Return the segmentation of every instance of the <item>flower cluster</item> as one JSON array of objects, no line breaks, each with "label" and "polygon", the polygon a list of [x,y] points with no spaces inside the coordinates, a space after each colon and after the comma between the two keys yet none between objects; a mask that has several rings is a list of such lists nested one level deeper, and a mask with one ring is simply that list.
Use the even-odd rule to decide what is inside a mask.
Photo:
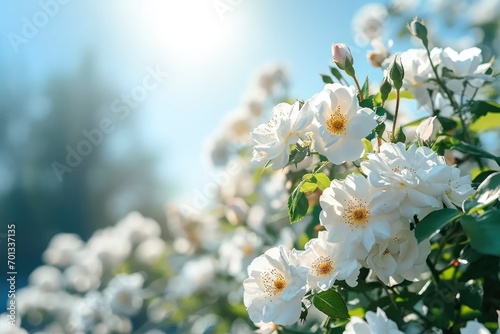
[{"label": "flower cluster", "polygon": [[[329,77],[323,90],[304,102],[280,103],[274,108],[269,123],[258,125],[252,133],[254,143],[252,161],[270,166],[276,171],[296,168],[287,174],[290,190],[288,209],[291,222],[304,221],[310,214],[313,218],[305,232],[309,239],[302,248],[273,247],[253,260],[248,267],[248,277],[244,282],[244,302],[251,320],[255,322],[274,323],[285,326],[306,318],[311,305],[333,318],[345,317],[340,311],[328,308],[337,304],[343,291],[355,291],[358,285],[377,284],[393,289],[404,281],[415,282],[428,281],[432,274],[435,280],[439,279],[436,269],[428,266],[428,258],[431,253],[431,237],[447,223],[436,224],[433,217],[447,216],[450,222],[466,213],[467,202],[474,192],[471,175],[464,175],[458,167],[449,164],[441,152],[452,143],[438,120],[456,117],[461,123],[462,147],[468,147],[471,136],[467,129],[471,116],[463,113],[474,101],[478,89],[494,80],[488,71],[492,63],[482,64],[481,51],[476,47],[459,53],[450,48],[429,50],[425,26],[416,19],[409,26],[410,32],[422,41],[425,49],[407,51],[385,62],[389,64],[377,99],[365,86],[361,88],[355,74],[353,56],[345,44],[332,45],[333,63],[354,80],[356,87],[346,85],[340,70],[331,70],[340,83],[329,83]],[[419,107],[436,115],[421,122],[413,138],[407,138],[401,129],[396,133],[401,90],[406,90],[417,100]],[[401,333],[394,322],[390,321],[379,308],[376,313],[366,312],[368,324],[359,318],[353,318],[345,328],[345,333],[371,332],[378,333]],[[394,115],[383,107],[394,87],[397,99]],[[392,131],[385,132],[385,121],[392,117]],[[450,111],[437,102],[447,100]],[[386,290],[386,296],[390,299],[392,294]]]},{"label": "flower cluster", "polygon": [[362,141],[377,125],[373,109],[360,108],[354,87],[347,87],[340,84],[327,84],[322,91],[304,103],[296,102],[292,105],[283,102],[274,108],[272,116],[268,123],[259,125],[252,133],[252,137],[256,143],[253,149],[253,161],[268,161],[275,171],[288,165],[290,152],[290,145],[299,143],[304,146],[309,146],[319,153],[325,156],[333,163],[340,164],[346,161],[352,161],[361,157],[364,149]]},{"label": "flower cluster", "polygon": [[[324,75],[325,88],[305,101],[293,101],[287,96],[288,77],[282,66],[269,66],[256,77],[240,108],[230,114],[208,142],[206,156],[214,171],[210,182],[200,185],[185,202],[166,205],[167,224],[163,225],[134,212],[111,227],[98,230],[86,241],[69,234],[56,234],[43,254],[44,265],[31,273],[28,286],[18,291],[19,319],[29,332],[69,333],[254,333],[303,333],[334,332],[357,333],[431,333],[448,332],[465,334],[496,330],[500,244],[498,240],[500,211],[498,131],[490,126],[490,146],[476,120],[496,124],[491,116],[500,110],[498,104],[485,98],[482,90],[495,78],[477,50],[429,49],[424,25],[416,19],[410,26],[411,32],[423,42],[424,50],[403,52],[392,58],[380,37],[388,17],[413,6],[416,1],[393,1],[390,10],[380,5],[364,8],[354,20],[358,42],[371,41],[376,50],[369,53],[369,62],[386,70],[379,91],[367,81],[362,85],[358,82],[351,52],[345,44],[332,45],[332,77]],[[403,99],[415,99],[425,117],[414,122]]]}]

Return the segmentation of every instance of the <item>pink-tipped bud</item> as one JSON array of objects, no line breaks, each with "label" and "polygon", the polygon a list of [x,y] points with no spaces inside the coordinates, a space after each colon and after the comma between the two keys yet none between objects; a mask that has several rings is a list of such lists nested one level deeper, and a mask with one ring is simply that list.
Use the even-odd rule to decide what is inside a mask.
[{"label": "pink-tipped bud", "polygon": [[337,43],[332,45],[332,52],[333,60],[340,69],[344,70],[353,66],[353,58],[351,52],[349,48],[346,44],[341,43]]},{"label": "pink-tipped bud", "polygon": [[442,128],[441,124],[435,115],[434,117],[430,117],[425,120],[417,127],[416,131],[416,135],[419,140],[424,141],[434,141],[436,138],[437,133],[442,130]]}]

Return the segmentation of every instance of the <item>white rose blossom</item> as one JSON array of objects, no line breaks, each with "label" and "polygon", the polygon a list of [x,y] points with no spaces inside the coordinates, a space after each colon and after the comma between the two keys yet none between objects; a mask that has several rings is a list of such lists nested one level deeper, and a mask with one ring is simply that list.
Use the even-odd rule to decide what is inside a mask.
[{"label": "white rose blossom", "polygon": [[345,280],[347,284],[353,287],[357,285],[357,279],[359,274],[360,264],[353,258],[348,257],[349,252],[345,250],[350,246],[339,243],[332,243],[327,240],[328,236],[328,232],[324,231],[320,231],[317,238],[311,239],[305,246],[305,251],[298,253],[299,263],[303,266],[309,268],[308,283],[311,288],[318,288],[325,291],[332,287],[336,280]]},{"label": "white rose blossom", "polygon": [[473,321],[469,321],[467,322],[465,327],[460,329],[460,334],[490,334],[490,331],[480,323],[475,320]]},{"label": "white rose blossom", "polygon": [[294,323],[298,320],[301,313],[301,300],[306,292],[307,277],[308,269],[299,265],[295,256],[292,252],[285,250],[284,246],[278,246],[270,249],[260,256],[253,260],[248,269],[248,273],[249,277],[244,281],[244,302],[251,320],[256,323],[261,322],[273,322],[280,325],[289,325]]},{"label": "white rose blossom", "polygon": [[329,161],[335,164],[340,164],[346,161],[353,161],[360,158],[363,154],[364,148],[361,140],[372,132],[377,125],[374,112],[368,108],[360,108],[359,106],[354,87],[347,87],[336,83],[325,85],[323,91],[315,95],[311,100],[311,107],[314,109],[316,118],[311,127],[313,134],[314,141],[313,148],[321,154],[327,157]]},{"label": "white rose blossom", "polygon": [[329,240],[333,242],[345,242],[357,258],[363,258],[371,249],[377,240],[383,240],[391,236],[391,225],[395,224],[399,226],[399,214],[397,210],[397,193],[377,190],[371,186],[367,179],[358,174],[350,174],[344,181],[333,180],[329,188],[326,188],[320,198],[320,203],[322,210],[320,217],[320,222],[327,230],[329,234]]},{"label": "white rose blossom", "polygon": [[426,259],[430,252],[430,242],[427,240],[418,243],[413,232],[408,229],[410,228],[405,227],[391,237],[377,244],[373,247],[366,260],[367,267],[372,270],[372,274],[378,277],[385,284],[391,286],[401,283],[405,279],[411,281],[418,281],[422,273],[427,271]]},{"label": "white rose blossom", "polygon": [[[400,60],[404,69],[405,73],[403,81],[403,88],[408,89],[418,102],[419,107],[422,107],[429,111],[432,111],[432,101],[433,97],[429,94],[429,90],[437,90],[438,85],[430,79],[435,79],[435,75],[432,68],[428,55],[425,49],[410,49],[400,54]],[[441,49],[437,48],[431,49],[431,57],[435,66],[439,65],[439,54],[441,53]]]},{"label": "white rose blossom", "polygon": [[403,334],[403,332],[399,330],[396,323],[388,318],[383,310],[377,307],[377,312],[368,311],[365,315],[366,321],[356,316],[352,317],[348,324],[346,325],[345,330],[342,334]]},{"label": "white rose blossom", "polygon": [[244,278],[245,271],[248,266],[255,257],[262,246],[262,241],[258,235],[244,228],[238,228],[231,236],[222,242],[219,251],[221,265],[226,270],[229,275],[233,276],[237,279]]},{"label": "white rose blossom", "polygon": [[[464,93],[465,96],[470,97],[474,93],[475,89],[481,87],[486,81],[490,81],[494,80],[491,76],[484,74],[490,67],[492,63],[486,63],[482,64],[482,60],[481,49],[474,47],[458,52],[448,47],[439,54],[442,69],[447,67],[456,78],[447,80],[446,86],[457,95]],[[465,88],[464,86],[465,80],[469,83]]]},{"label": "white rose blossom", "polygon": [[285,103],[281,103],[274,107],[270,121],[266,124],[262,124],[255,128],[251,134],[252,138],[256,143],[253,149],[253,157],[252,161],[260,162],[267,161],[271,161],[271,165],[274,171],[286,166],[288,162],[290,151],[290,145],[297,143],[300,139],[299,135],[310,123],[313,118],[307,103],[301,107],[298,101],[292,105]]},{"label": "white rose blossom", "polygon": [[447,206],[453,207],[451,203],[460,206],[463,199],[472,193],[469,177],[461,177],[458,169],[447,165],[444,158],[427,147],[419,147],[412,145],[406,150],[404,143],[383,143],[379,153],[368,154],[368,160],[361,163],[361,169],[373,186],[382,189],[390,189],[391,193],[400,195],[394,197],[400,207],[401,216],[412,218],[415,214],[421,215],[443,207],[443,200]]},{"label": "white rose blossom", "polygon": [[132,274],[118,274],[109,282],[103,293],[105,301],[107,302],[114,314],[125,316],[133,316],[139,312],[143,304],[143,287],[144,279],[142,275],[138,273]]}]

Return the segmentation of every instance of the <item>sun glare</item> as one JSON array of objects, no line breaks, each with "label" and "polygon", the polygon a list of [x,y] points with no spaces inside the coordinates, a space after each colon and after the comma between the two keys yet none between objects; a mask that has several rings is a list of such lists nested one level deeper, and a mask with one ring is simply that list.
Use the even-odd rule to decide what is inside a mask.
[{"label": "sun glare", "polygon": [[210,1],[198,0],[167,1],[159,0],[141,1],[141,8],[146,36],[155,47],[163,50],[176,61],[183,62],[190,62],[202,61],[215,56],[220,53],[229,40],[231,30],[227,22],[220,18]]}]

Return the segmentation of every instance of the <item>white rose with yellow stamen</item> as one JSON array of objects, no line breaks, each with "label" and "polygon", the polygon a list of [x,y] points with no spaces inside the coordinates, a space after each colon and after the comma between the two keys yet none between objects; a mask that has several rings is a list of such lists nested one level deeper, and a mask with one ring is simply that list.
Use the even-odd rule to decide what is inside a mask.
[{"label": "white rose with yellow stamen", "polygon": [[399,215],[395,198],[398,194],[393,192],[379,191],[372,187],[368,181],[361,174],[350,174],[344,181],[333,180],[329,188],[326,188],[320,198],[320,204],[323,210],[320,215],[320,222],[328,230],[330,242],[345,242],[353,252],[353,256],[362,260],[368,253],[377,240],[383,240],[389,237],[393,229],[392,225],[399,225]]},{"label": "white rose with yellow stamen", "polygon": [[324,231],[320,231],[317,238],[311,239],[305,246],[305,251],[298,254],[299,262],[302,266],[309,268],[308,283],[311,288],[318,288],[325,291],[332,287],[336,280],[345,280],[349,285],[353,287],[357,285],[357,280],[359,273],[360,265],[354,258],[348,257],[349,253],[344,251],[344,245],[341,243],[332,243],[327,240],[328,232]]},{"label": "white rose with yellow stamen", "polygon": [[294,253],[287,250],[282,246],[278,246],[270,249],[260,256],[253,260],[248,269],[248,273],[249,277],[244,281],[244,302],[251,320],[256,323],[261,322],[273,322],[280,325],[287,325],[295,323],[299,319],[301,312],[301,301],[306,292],[307,276],[308,271],[307,268],[300,266]]},{"label": "white rose with yellow stamen", "polygon": [[346,161],[353,161],[360,158],[363,154],[364,148],[361,140],[372,132],[377,125],[374,112],[368,108],[360,108],[358,102],[354,87],[347,87],[340,84],[327,84],[322,91],[311,99],[311,107],[315,113],[315,121],[311,126],[317,128],[313,132],[314,143],[313,147],[316,151],[325,156],[334,164],[340,164]]}]

